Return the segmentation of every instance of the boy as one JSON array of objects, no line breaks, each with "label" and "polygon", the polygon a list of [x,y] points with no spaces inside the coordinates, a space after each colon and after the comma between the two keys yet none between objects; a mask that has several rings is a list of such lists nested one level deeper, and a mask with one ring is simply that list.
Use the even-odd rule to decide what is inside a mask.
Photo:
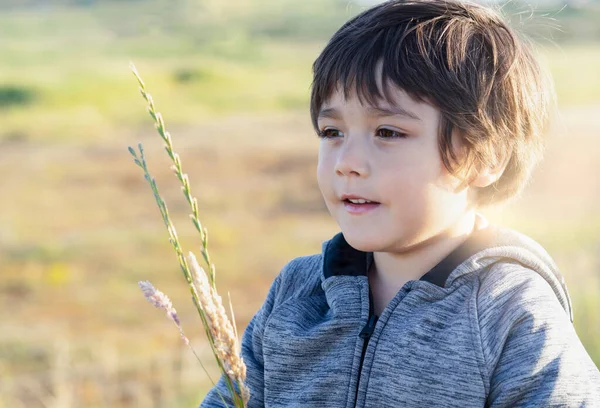
[{"label": "boy", "polygon": [[[286,264],[273,283],[263,305],[249,323],[242,337],[242,356],[247,366],[247,382],[251,392],[249,407],[550,407],[600,407],[600,374],[574,331],[571,302],[565,282],[549,254],[534,240],[514,230],[489,224],[477,209],[519,196],[543,150],[543,133],[553,95],[529,47],[493,11],[474,4],[440,0],[390,1],[370,8],[346,23],[336,32],[314,64],[310,116],[321,140],[316,178],[328,209],[342,230],[322,245],[322,253],[299,257]],[[218,391],[233,406],[223,376],[202,402],[201,407],[223,407]]]}]

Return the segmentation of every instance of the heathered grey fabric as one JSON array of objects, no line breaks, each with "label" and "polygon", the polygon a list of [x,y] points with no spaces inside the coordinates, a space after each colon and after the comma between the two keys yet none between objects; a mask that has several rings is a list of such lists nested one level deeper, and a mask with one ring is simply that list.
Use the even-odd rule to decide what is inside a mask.
[{"label": "heathered grey fabric", "polygon": [[[297,257],[285,265],[275,279],[262,306],[249,323],[242,337],[242,355],[247,367],[247,383],[252,393],[248,407],[373,407],[600,407],[600,373],[583,346],[573,327],[571,301],[563,278],[550,256],[536,241],[512,229],[501,227],[492,245],[471,256],[451,271],[442,286],[423,280],[411,280],[404,285],[383,311],[368,342],[359,381],[358,374],[364,340],[357,336],[369,317],[369,289],[367,276],[335,275],[326,278],[324,272],[324,255],[333,238],[322,243],[322,253]],[[201,403],[200,408],[224,407],[217,389],[230,407],[234,406],[222,376]]]}]

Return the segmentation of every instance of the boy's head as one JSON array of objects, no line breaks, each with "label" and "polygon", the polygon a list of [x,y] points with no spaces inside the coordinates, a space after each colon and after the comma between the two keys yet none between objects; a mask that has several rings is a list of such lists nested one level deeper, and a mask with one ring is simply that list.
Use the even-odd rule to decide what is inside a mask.
[{"label": "boy's head", "polygon": [[[502,202],[517,196],[529,180],[531,172],[542,156],[544,147],[543,134],[553,97],[553,88],[536,62],[529,44],[517,36],[493,10],[476,4],[441,0],[393,0],[370,8],[345,23],[333,36],[313,65],[314,76],[310,108],[313,125],[322,138],[317,175],[320,188],[330,211],[342,218],[350,216],[341,200],[341,194],[351,193],[379,202],[397,215],[399,222],[409,222],[442,226],[468,210]],[[373,110],[378,107],[402,113],[396,114]]]}]

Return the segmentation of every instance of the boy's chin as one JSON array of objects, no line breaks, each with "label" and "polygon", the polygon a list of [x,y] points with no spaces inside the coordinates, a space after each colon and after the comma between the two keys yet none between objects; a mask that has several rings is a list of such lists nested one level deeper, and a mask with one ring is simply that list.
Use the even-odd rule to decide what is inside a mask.
[{"label": "boy's chin", "polygon": [[348,230],[350,229],[342,229],[343,236],[347,243],[353,248],[360,251],[367,252],[374,252],[378,251],[381,247],[380,237],[374,236],[373,237],[363,232]]}]

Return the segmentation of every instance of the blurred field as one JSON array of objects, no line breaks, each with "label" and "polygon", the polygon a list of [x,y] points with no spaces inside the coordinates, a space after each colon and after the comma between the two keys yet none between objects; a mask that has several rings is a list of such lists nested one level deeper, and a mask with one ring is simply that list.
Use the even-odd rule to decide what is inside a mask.
[{"label": "blurred field", "polygon": [[[199,253],[199,239],[188,217],[189,210],[127,64],[134,61],[167,124],[199,202],[201,220],[209,230],[209,245],[221,296],[231,292],[239,334],[261,304],[276,273],[293,257],[320,252],[321,242],[339,232],[321,199],[315,178],[318,142],[309,122],[308,99],[312,61],[337,27],[361,8],[347,1],[235,0],[237,1],[137,1],[21,2],[0,2],[0,192],[0,407],[196,407],[211,384],[189,350],[182,345],[175,326],[144,300],[136,281],[148,279],[171,297],[187,334],[215,381],[218,374],[155,202],[139,168],[134,165],[126,148],[143,141],[151,171],[166,201],[185,249]],[[565,277],[573,299],[577,332],[596,364],[600,366],[600,206],[600,76],[600,35],[588,20],[600,15],[592,3],[586,11],[572,8],[550,14],[564,27],[550,36],[543,22],[526,27],[549,41],[540,42],[540,50],[556,81],[560,109],[549,135],[548,152],[524,198],[504,209],[485,212],[491,220],[524,232],[540,242],[555,259]]]}]

